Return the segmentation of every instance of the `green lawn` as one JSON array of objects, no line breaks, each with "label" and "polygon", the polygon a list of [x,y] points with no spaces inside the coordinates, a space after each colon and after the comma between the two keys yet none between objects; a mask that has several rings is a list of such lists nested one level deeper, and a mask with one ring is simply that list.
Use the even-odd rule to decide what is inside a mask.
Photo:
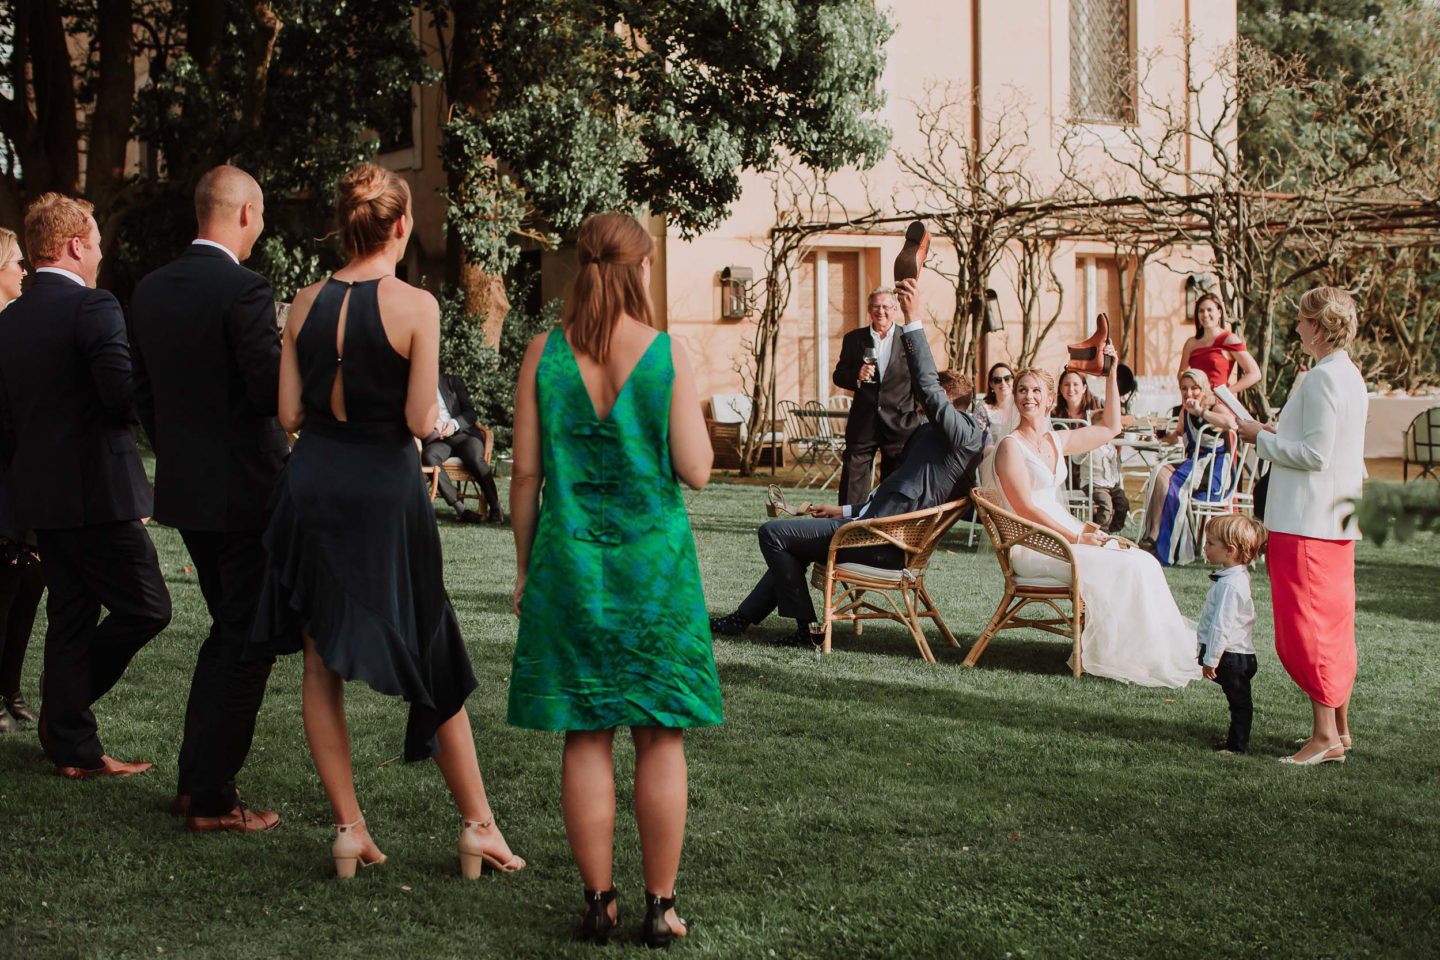
[{"label": "green lawn", "polygon": [[[995,607],[1001,578],[987,546],[972,552],[960,537],[939,555],[928,581],[963,647],[933,645],[940,663],[927,666],[898,624],[869,625],[862,640],[839,628],[831,657],[764,645],[794,625],[774,619],[742,640],[716,643],[728,722],[690,737],[692,815],[678,892],[696,935],[675,949],[719,957],[1434,957],[1440,949],[1440,666],[1440,566],[1433,537],[1358,552],[1360,671],[1352,708],[1356,745],[1349,764],[1290,770],[1273,761],[1308,727],[1309,707],[1272,655],[1267,578],[1256,575],[1260,658],[1252,755],[1219,757],[1208,749],[1227,723],[1223,695],[1208,681],[1172,692],[1068,676],[1065,642],[1031,631],[1001,634],[973,671],[959,661]],[[198,587],[177,534],[153,530],[175,605],[173,626],[139,655],[123,683],[98,706],[106,743],[117,757],[158,761],[152,773],[125,781],[71,783],[53,775],[31,733],[0,738],[0,958],[218,957],[544,957],[592,955],[566,940],[579,912],[580,884],[568,854],[558,806],[559,737],[509,729],[502,720],[515,623],[509,611],[513,556],[508,529],[460,527],[440,508],[448,581],[482,685],[470,702],[482,765],[506,837],[532,864],[520,875],[462,881],[454,855],[459,823],[434,765],[399,763],[404,705],[352,685],[350,707],[358,789],[372,829],[390,862],[344,885],[331,879],[329,810],[304,747],[297,657],[277,665],[242,785],[248,799],[282,813],[282,827],[263,835],[189,836],[166,814],[190,668],[206,624]],[[688,495],[712,612],[731,611],[762,570],[754,535],[763,489],[718,485]],[[620,819],[616,880],[628,942],[644,904],[634,821]],[[1198,615],[1208,570],[1197,566],[1168,574],[1181,610]],[[25,679],[33,701],[40,660],[38,629]]]}]

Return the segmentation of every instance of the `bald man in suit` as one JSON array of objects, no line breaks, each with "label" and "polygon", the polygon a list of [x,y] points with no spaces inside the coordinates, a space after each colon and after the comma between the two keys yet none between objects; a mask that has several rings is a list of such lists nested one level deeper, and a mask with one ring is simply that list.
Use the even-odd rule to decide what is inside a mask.
[{"label": "bald man in suit", "polygon": [[273,828],[280,820],[274,812],[253,810],[240,800],[234,781],[248,754],[272,661],[245,656],[246,641],[257,608],[265,560],[261,538],[268,521],[271,492],[288,456],[288,440],[276,417],[281,349],[271,287],[264,278],[242,266],[264,227],[264,197],[256,181],[239,168],[223,165],[204,174],[195,191],[198,236],[179,258],[144,277],[133,294],[130,332],[140,416],[156,454],[155,518],[178,529],[190,554],[212,622],[197,655],[179,757],[175,813],[185,813],[190,831],[252,831]]}]

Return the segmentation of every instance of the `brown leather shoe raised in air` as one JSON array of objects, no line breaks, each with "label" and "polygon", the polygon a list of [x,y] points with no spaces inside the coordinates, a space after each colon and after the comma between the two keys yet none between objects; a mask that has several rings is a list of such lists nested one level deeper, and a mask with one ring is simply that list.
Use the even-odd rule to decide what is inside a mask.
[{"label": "brown leather shoe raised in air", "polygon": [[894,279],[897,283],[906,279],[917,279],[927,257],[930,235],[923,221],[916,220],[910,223],[905,234],[905,244],[894,263]]},{"label": "brown leather shoe raised in air", "polygon": [[1069,361],[1067,369],[1094,376],[1108,376],[1112,359],[1103,355],[1102,350],[1105,344],[1109,342],[1109,327],[1107,314],[1101,313],[1096,317],[1096,328],[1093,335],[1081,343],[1068,346]]},{"label": "brown leather shoe raised in air", "polygon": [[192,832],[215,832],[219,831],[252,832],[271,829],[279,825],[280,821],[278,814],[272,811],[261,811],[251,810],[244,802],[237,802],[236,806],[228,813],[218,816],[188,816],[186,820],[186,829]]},{"label": "brown leather shoe raised in air", "polygon": [[153,762],[126,762],[118,761],[106,755],[102,757],[102,765],[91,769],[67,766],[57,766],[57,773],[71,780],[82,780],[101,776],[127,777],[143,773],[152,768]]}]

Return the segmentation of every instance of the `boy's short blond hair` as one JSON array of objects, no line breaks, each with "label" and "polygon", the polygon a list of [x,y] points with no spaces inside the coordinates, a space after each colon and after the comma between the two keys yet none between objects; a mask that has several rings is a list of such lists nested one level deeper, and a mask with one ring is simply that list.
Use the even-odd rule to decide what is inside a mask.
[{"label": "boy's short blond hair", "polygon": [[1268,537],[1265,527],[1258,521],[1246,515],[1237,513],[1212,517],[1207,523],[1205,529],[1205,536],[1226,546],[1236,549],[1241,563],[1249,564],[1264,551]]}]

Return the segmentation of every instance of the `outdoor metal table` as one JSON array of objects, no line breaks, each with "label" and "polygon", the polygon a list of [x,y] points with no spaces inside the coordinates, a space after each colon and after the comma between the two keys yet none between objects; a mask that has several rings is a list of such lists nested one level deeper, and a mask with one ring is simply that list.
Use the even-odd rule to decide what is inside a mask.
[{"label": "outdoor metal table", "polygon": [[814,471],[807,469],[801,479],[802,486],[816,486],[815,480],[829,467],[829,472],[818,485],[822,490],[838,477],[843,464],[841,454],[844,448],[844,434],[849,415],[848,411],[827,409],[813,402],[792,411],[807,432],[803,438],[815,455],[808,459]]}]

